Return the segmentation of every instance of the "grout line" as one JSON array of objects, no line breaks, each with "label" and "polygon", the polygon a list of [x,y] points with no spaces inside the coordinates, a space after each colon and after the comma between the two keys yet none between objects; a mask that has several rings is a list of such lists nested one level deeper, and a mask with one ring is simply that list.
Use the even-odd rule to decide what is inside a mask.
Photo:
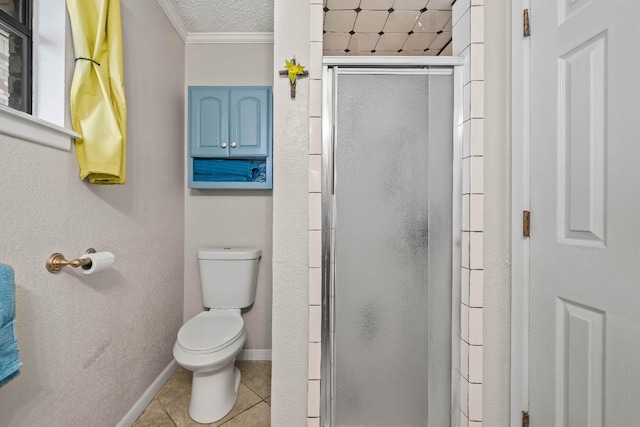
[{"label": "grout line", "polygon": [[[160,404],[165,411],[165,412],[176,427],[177,427],[177,422],[173,417],[169,411],[167,409],[160,399],[157,399],[154,397]],[[164,386],[163,387],[164,389]]]},{"label": "grout line", "polygon": [[241,415],[245,413],[261,403],[263,401],[260,401],[249,407],[232,418],[231,418],[219,426],[219,427],[223,427],[229,423],[233,420],[237,418]]},{"label": "grout line", "polygon": [[[263,398],[257,393],[253,390],[243,381],[240,383],[245,386],[249,391],[257,396],[260,400],[254,404],[250,406],[232,418],[219,425],[219,427],[227,426],[230,421],[235,419],[242,414],[243,414],[256,406],[262,402],[263,402],[269,406],[269,411],[271,411],[271,405],[264,400],[271,398],[271,392],[268,397]],[[155,400],[160,404],[165,413],[169,418],[173,424],[173,426],[178,427],[178,422],[172,415],[167,408],[160,399],[157,398],[166,387],[166,383],[158,392],[154,397],[152,401]],[[151,403],[151,401],[145,409],[146,410]],[[142,415],[136,419],[136,423]]]},{"label": "grout line", "polygon": [[155,397],[154,397],[150,403],[149,401],[149,403],[143,412],[134,422],[133,426],[134,425],[139,421],[144,420],[146,410],[151,404],[155,399],[160,406],[173,425],[174,427],[178,427],[176,423],[160,400]]}]

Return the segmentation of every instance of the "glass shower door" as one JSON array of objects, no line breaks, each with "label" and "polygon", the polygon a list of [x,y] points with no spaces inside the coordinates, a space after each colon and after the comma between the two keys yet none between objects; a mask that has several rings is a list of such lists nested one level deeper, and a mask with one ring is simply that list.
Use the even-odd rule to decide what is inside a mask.
[{"label": "glass shower door", "polygon": [[332,320],[331,329],[332,357],[332,413],[334,426],[415,426],[442,427],[450,425],[451,387],[451,329],[453,93],[453,76],[446,73],[429,73],[401,73],[389,75],[354,71],[335,74],[333,169],[333,193],[331,211]]}]

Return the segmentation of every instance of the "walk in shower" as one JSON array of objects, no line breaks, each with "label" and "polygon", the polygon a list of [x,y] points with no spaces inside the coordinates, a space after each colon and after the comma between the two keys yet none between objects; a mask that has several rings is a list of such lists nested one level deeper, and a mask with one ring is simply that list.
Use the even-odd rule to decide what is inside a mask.
[{"label": "walk in shower", "polygon": [[361,58],[325,58],[324,80],[323,139],[323,324],[322,408],[321,421],[323,426],[398,426],[443,427],[452,425],[452,397],[457,391],[454,372],[458,367],[458,326],[457,291],[459,259],[460,140],[453,122],[461,123],[455,112],[460,110],[457,67],[459,58],[397,58],[373,61]]}]

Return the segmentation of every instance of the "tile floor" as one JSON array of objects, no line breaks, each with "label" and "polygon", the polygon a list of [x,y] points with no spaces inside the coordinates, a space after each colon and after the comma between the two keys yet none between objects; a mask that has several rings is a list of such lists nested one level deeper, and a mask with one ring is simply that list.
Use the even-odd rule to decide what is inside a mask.
[{"label": "tile floor", "polygon": [[[240,370],[242,375],[238,398],[232,411],[219,421],[206,425],[210,426],[237,427],[270,427],[271,361],[237,361],[236,365]],[[204,425],[192,420],[188,414],[188,406],[190,397],[192,372],[179,367],[159,392],[134,424],[134,427],[187,427]]]}]

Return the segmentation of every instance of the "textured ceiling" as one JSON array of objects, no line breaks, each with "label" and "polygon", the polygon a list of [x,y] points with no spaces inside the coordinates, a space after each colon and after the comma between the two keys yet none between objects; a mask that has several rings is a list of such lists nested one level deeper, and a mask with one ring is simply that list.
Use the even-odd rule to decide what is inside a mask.
[{"label": "textured ceiling", "polygon": [[[324,0],[324,54],[328,56],[361,55],[383,55],[388,56],[403,55],[418,56],[451,55],[451,4],[454,0]],[[207,33],[273,33],[274,0],[159,0],[174,11],[176,28],[181,27],[183,32],[190,34]]]},{"label": "textured ceiling", "polygon": [[171,4],[180,17],[187,31],[193,33],[224,32],[273,32],[273,15],[274,5],[273,0],[170,0]]}]

